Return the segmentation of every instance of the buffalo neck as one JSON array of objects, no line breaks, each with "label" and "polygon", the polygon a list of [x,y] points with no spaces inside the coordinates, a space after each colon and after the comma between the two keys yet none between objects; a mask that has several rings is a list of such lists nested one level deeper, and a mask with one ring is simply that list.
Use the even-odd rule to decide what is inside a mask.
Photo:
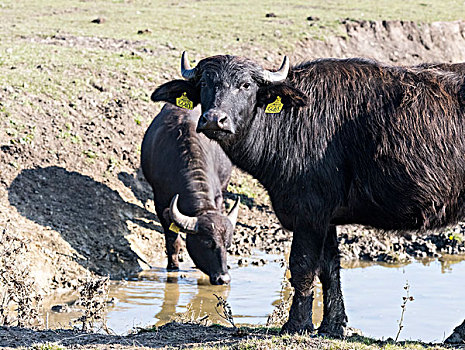
[{"label": "buffalo neck", "polygon": [[[232,142],[220,143],[233,163],[259,180],[268,190],[278,183],[282,186],[289,184],[297,178],[299,173],[305,170],[304,161],[300,156],[307,150],[308,136],[301,133],[298,126],[294,128],[290,125],[295,117],[296,110],[291,110],[277,114],[267,114],[262,110],[258,110],[251,117],[248,124],[242,128]],[[312,152],[316,151],[315,147]]]}]

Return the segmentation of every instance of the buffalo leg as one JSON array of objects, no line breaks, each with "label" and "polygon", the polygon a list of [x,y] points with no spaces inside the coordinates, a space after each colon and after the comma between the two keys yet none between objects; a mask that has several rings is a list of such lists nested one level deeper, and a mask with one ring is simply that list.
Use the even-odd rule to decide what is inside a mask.
[{"label": "buffalo leg", "polygon": [[324,255],[320,262],[319,271],[319,279],[322,284],[324,305],[323,316],[323,320],[318,330],[320,334],[335,336],[344,336],[347,324],[347,320],[341,287],[340,278],[340,262],[336,226],[331,225],[328,231],[323,252]]},{"label": "buffalo leg", "polygon": [[179,262],[178,257],[181,247],[181,239],[180,235],[169,230],[165,230],[165,240],[168,259],[167,270],[179,270]]},{"label": "buffalo leg", "polygon": [[315,280],[318,264],[322,251],[324,243],[325,229],[321,230],[314,230],[303,232],[297,228],[294,232],[290,256],[291,285],[294,287],[294,295],[293,300],[289,314],[289,318],[282,328],[281,333],[291,333],[309,331],[313,331],[312,314],[313,295]]},{"label": "buffalo leg", "polygon": [[179,263],[178,256],[181,249],[181,239],[180,235],[174,232],[169,229],[171,221],[169,215],[169,209],[159,210],[157,209],[164,206],[156,204],[156,209],[157,215],[162,226],[164,230],[165,236],[165,243],[167,254],[168,259],[167,270],[179,270]]}]

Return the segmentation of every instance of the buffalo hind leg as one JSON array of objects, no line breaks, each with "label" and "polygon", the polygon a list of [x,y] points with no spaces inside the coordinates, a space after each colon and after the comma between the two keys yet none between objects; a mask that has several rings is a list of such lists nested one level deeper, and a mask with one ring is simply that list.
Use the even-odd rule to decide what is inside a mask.
[{"label": "buffalo hind leg", "polygon": [[[289,263],[291,274],[291,284],[294,289],[294,295],[292,304],[289,313],[288,321],[282,327],[281,333],[301,333],[306,331],[310,332],[314,330],[312,319],[313,294],[318,261],[323,247],[325,230],[317,230],[303,231],[299,229],[294,230]],[[297,225],[295,227],[299,228],[301,226]]]},{"label": "buffalo hind leg", "polygon": [[340,262],[336,226],[331,225],[326,236],[323,254],[319,268],[319,278],[322,285],[323,297],[323,320],[318,330],[319,334],[339,337],[347,335],[347,323],[348,319],[345,310],[340,280]]}]

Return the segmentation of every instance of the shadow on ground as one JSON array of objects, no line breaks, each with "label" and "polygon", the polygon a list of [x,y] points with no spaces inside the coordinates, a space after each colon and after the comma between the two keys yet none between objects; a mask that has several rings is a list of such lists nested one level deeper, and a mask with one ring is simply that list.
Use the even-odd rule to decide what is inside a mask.
[{"label": "shadow on ground", "polygon": [[150,186],[146,181],[142,173],[142,169],[140,167],[134,176],[126,172],[121,172],[118,174],[118,178],[124,185],[130,189],[134,195],[142,204],[146,205],[149,200],[153,198],[153,194],[152,190]]},{"label": "shadow on ground", "polygon": [[152,221],[159,221],[154,214],[136,205],[129,203],[122,199],[119,193],[107,186],[77,172],[70,172],[63,168],[52,166],[52,167],[29,169],[23,170],[14,180],[9,188],[8,198],[11,204],[16,207],[20,214],[44,227],[48,227],[60,233],[64,240],[68,242],[76,252],[72,258],[85,268],[102,275],[109,275],[113,278],[118,278],[134,272],[140,269],[139,261],[145,261],[133,251],[126,237],[132,233],[128,226],[128,221],[150,229],[160,231],[160,227],[155,225]]}]

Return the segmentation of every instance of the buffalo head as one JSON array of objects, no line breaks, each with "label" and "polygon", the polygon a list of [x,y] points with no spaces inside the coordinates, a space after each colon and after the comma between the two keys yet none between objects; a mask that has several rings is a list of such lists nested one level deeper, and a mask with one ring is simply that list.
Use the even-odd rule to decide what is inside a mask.
[{"label": "buffalo head", "polygon": [[233,233],[237,220],[239,205],[239,200],[238,198],[227,216],[223,215],[217,210],[206,211],[198,216],[192,217],[182,214],[178,208],[178,195],[174,195],[170,205],[169,214],[173,222],[186,233],[186,245],[190,256],[197,267],[203,272],[209,276],[210,282],[215,285],[228,284],[230,281],[227,264],[227,248],[231,245]]},{"label": "buffalo head", "polygon": [[257,110],[265,110],[269,104],[278,99],[285,109],[303,106],[307,104],[307,97],[303,92],[287,83],[289,71],[289,59],[285,57],[280,68],[274,72],[265,69],[248,59],[235,56],[214,56],[201,60],[196,67],[190,68],[186,53],[184,51],[181,62],[181,73],[185,80],[174,80],[164,84],[155,90],[151,97],[153,101],[164,101],[176,103],[176,99],[184,94],[196,105],[200,103],[202,108],[202,114],[198,123],[197,131],[202,132],[208,137],[220,141],[226,141],[234,139],[234,135],[247,128],[248,121],[256,115]]}]

